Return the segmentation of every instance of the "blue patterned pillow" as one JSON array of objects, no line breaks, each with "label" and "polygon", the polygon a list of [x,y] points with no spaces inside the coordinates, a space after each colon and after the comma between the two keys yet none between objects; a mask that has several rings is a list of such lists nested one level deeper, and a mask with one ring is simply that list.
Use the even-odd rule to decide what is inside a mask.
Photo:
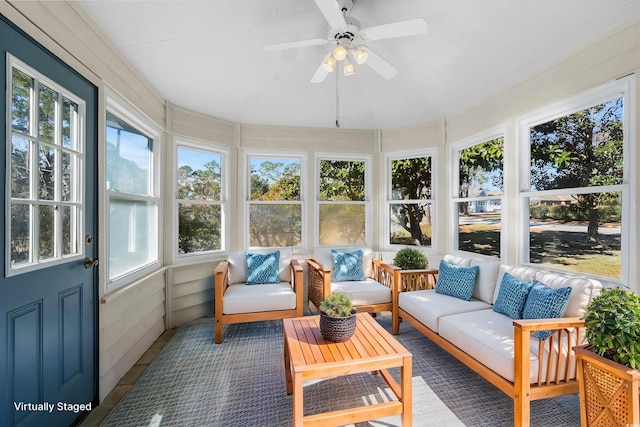
[{"label": "blue patterned pillow", "polygon": [[279,270],[279,263],[280,251],[266,254],[258,254],[245,252],[245,256],[247,261],[247,285],[260,284],[280,283]]},{"label": "blue patterned pillow", "polygon": [[514,319],[523,319],[523,311],[534,282],[526,281],[519,281],[510,274],[505,273],[501,282],[497,298],[493,308],[495,312],[504,314]]},{"label": "blue patterned pillow", "polygon": [[[563,316],[567,307],[572,288],[568,287],[553,289],[539,282],[535,281],[525,305],[523,315],[523,319],[534,319],[559,318]],[[540,340],[544,340],[550,337],[553,331],[547,330],[541,330],[534,333]]]},{"label": "blue patterned pillow", "polygon": [[463,267],[448,263],[441,259],[438,274],[438,278],[436,282],[435,292],[451,296],[468,301],[470,302],[479,268],[478,265],[470,267]]},{"label": "blue patterned pillow", "polygon": [[332,249],[331,252],[334,259],[334,265],[332,281],[338,282],[345,281],[361,281],[366,280],[363,270],[363,255],[362,250],[358,250],[351,252],[344,252],[340,250],[336,250]]}]

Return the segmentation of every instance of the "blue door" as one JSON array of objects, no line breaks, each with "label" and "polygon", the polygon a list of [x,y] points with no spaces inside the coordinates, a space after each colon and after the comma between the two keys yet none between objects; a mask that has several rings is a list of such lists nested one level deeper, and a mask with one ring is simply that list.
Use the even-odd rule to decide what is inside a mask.
[{"label": "blue door", "polygon": [[4,150],[0,151],[0,161],[6,172],[1,175],[0,195],[4,208],[0,210],[0,225],[5,243],[1,246],[0,303],[0,426],[67,426],[95,404],[97,395],[96,365],[97,269],[93,260],[97,253],[96,194],[97,88],[31,39],[0,15],[0,80],[4,89],[0,101],[0,135],[4,135]]}]

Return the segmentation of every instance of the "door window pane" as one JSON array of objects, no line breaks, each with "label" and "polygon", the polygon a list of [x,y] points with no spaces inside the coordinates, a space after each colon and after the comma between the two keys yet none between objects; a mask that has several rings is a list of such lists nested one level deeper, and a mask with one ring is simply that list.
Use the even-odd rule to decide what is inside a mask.
[{"label": "door window pane", "polygon": [[53,258],[55,255],[55,237],[54,233],[55,227],[55,207],[50,205],[39,205],[39,256],[41,260],[45,260]]},{"label": "door window pane", "polygon": [[44,145],[39,146],[39,198],[42,200],[55,200],[55,173],[56,151],[54,148]]},{"label": "door window pane", "polygon": [[11,153],[11,197],[15,198],[26,199],[30,198],[30,157],[29,152],[30,142],[23,138],[14,135],[12,138]]},{"label": "door window pane", "polygon": [[39,89],[39,106],[38,135],[40,139],[49,142],[55,142],[56,116],[56,109],[58,93],[43,84],[40,84]]},{"label": "door window pane", "polygon": [[12,116],[11,123],[12,130],[26,134],[30,134],[31,93],[34,82],[33,78],[12,67],[12,97],[11,112]]},{"label": "door window pane", "polygon": [[62,144],[64,148],[77,149],[77,142],[78,134],[77,136],[78,105],[66,98],[63,98],[63,108],[62,131]]},{"label": "door window pane", "polygon": [[15,204],[11,206],[11,264],[16,265],[25,264],[31,262],[31,252],[30,225],[31,221],[30,206],[26,204]]}]

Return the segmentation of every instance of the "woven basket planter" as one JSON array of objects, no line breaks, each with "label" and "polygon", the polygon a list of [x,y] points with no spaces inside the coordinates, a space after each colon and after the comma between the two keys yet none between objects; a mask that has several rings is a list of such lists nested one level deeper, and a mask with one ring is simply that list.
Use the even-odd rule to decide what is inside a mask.
[{"label": "woven basket planter", "polygon": [[580,394],[581,425],[585,427],[626,426],[640,424],[640,370],[631,368],[603,357],[593,352],[590,345],[581,345],[573,348],[576,354]]},{"label": "woven basket planter", "polygon": [[356,309],[353,308],[350,316],[344,317],[332,317],[327,315],[321,311],[319,325],[322,336],[327,340],[335,342],[340,342],[348,340],[354,333],[356,326]]}]

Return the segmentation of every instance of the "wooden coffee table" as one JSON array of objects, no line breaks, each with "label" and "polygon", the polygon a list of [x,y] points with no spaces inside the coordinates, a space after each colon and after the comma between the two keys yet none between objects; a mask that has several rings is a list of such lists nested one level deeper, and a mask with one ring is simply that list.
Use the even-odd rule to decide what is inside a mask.
[{"label": "wooden coffee table", "polygon": [[[390,334],[385,330],[367,313],[358,313],[356,331],[349,340],[339,343],[324,340],[319,330],[319,316],[312,316],[284,319],[284,359],[287,394],[293,393],[293,426],[337,426],[401,414],[402,426],[412,426],[412,355]],[[399,400],[319,414],[304,416],[303,401],[303,384],[304,380],[319,379],[365,372],[379,372]],[[400,367],[400,386],[392,377],[386,369]]]}]

